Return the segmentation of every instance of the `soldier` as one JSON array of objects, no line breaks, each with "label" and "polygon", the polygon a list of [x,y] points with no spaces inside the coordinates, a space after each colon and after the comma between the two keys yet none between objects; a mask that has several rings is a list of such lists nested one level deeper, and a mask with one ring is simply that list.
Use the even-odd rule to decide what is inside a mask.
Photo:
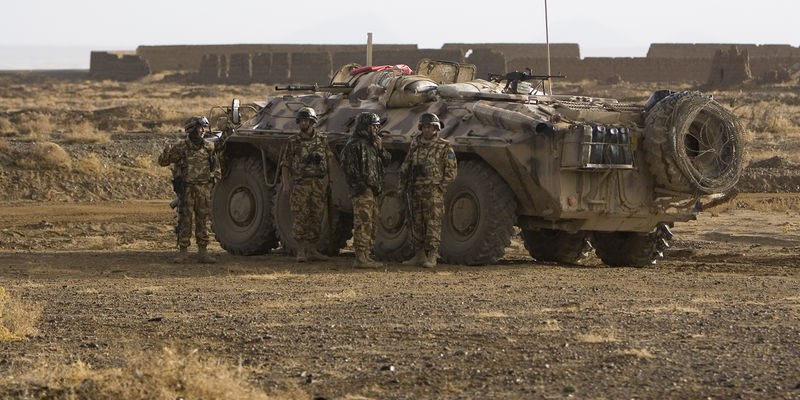
[{"label": "soldier", "polygon": [[[282,190],[290,198],[290,207],[294,217],[293,234],[297,242],[297,251],[296,258],[298,262],[327,260],[330,258],[318,252],[316,247],[320,237],[320,228],[325,208],[326,187],[328,183],[328,164],[332,156],[325,133],[314,130],[314,126],[318,120],[315,110],[309,107],[304,107],[296,114],[296,120],[301,132],[290,137],[280,164],[282,175]],[[290,173],[294,183],[293,190],[289,186]]]},{"label": "soldier", "polygon": [[341,155],[342,166],[349,188],[349,195],[353,204],[354,220],[353,241],[356,259],[353,265],[357,268],[378,268],[382,265],[371,258],[370,252],[374,245],[378,214],[377,200],[383,189],[384,169],[391,159],[391,155],[382,145],[382,140],[378,133],[380,126],[380,118],[375,113],[363,112],[358,115],[355,132],[345,145]]},{"label": "soldier", "polygon": [[436,265],[439,247],[444,203],[444,194],[449,184],[454,181],[457,173],[457,164],[455,154],[448,141],[437,136],[443,125],[438,116],[432,113],[425,113],[420,118],[418,127],[422,133],[413,137],[409,151],[401,166],[400,175],[400,187],[404,189],[410,200],[410,224],[415,255],[402,264],[407,265],[420,265],[430,269]]},{"label": "soldier", "polygon": [[194,213],[195,236],[198,248],[198,260],[203,263],[213,263],[217,261],[207,253],[207,245],[209,241],[208,229],[210,192],[213,185],[214,173],[217,165],[214,144],[203,139],[209,123],[206,117],[194,116],[186,120],[184,128],[188,135],[186,139],[174,145],[167,144],[158,159],[159,165],[166,166],[176,163],[179,170],[179,176],[183,177],[183,196],[178,196],[181,200],[178,227],[178,240],[179,252],[174,261],[178,263],[184,263],[188,261],[187,250],[190,244],[192,222]]}]

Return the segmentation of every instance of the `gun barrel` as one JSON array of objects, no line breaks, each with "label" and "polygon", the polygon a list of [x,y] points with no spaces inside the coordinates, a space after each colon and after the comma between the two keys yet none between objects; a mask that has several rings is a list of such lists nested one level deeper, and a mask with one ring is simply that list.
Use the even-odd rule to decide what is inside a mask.
[{"label": "gun barrel", "polygon": [[337,93],[346,93],[354,89],[346,83],[333,83],[332,85],[326,86],[320,86],[316,84],[310,85],[295,85],[279,86],[275,86],[275,90],[282,91],[302,91],[306,90],[315,91],[319,91]]}]

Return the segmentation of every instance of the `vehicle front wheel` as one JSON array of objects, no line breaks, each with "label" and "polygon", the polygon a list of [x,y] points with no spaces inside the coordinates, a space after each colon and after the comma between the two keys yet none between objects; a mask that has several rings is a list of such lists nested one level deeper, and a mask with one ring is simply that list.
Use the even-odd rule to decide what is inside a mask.
[{"label": "vehicle front wheel", "polygon": [[260,158],[248,157],[230,160],[228,172],[222,180],[216,183],[212,191],[211,202],[211,213],[212,227],[217,240],[223,249],[235,255],[257,255],[266,253],[278,245],[272,215],[272,200],[274,196],[274,187],[266,183],[264,176],[271,176],[274,172],[274,165],[263,165]]}]

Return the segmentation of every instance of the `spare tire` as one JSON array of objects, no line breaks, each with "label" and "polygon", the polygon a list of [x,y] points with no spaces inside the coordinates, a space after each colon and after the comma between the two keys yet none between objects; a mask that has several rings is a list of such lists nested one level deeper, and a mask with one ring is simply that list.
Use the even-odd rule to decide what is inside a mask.
[{"label": "spare tire", "polygon": [[657,103],[646,115],[643,149],[646,153],[646,161],[658,184],[666,189],[682,193],[699,194],[722,193],[730,190],[738,181],[743,167],[744,157],[744,131],[735,116],[712,98],[699,92],[684,91],[670,95]]}]

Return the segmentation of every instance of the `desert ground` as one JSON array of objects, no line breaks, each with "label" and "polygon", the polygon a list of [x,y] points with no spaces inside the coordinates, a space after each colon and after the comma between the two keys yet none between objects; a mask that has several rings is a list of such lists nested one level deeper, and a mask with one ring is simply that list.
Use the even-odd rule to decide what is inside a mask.
[{"label": "desert ground", "polygon": [[[734,200],[701,212],[696,221],[675,224],[671,247],[657,264],[646,268],[607,268],[594,256],[577,267],[534,261],[516,236],[498,264],[483,266],[442,265],[430,270],[393,264],[374,271],[354,270],[349,248],[329,262],[299,264],[279,250],[257,258],[228,255],[213,241],[217,264],[171,264],[174,242],[169,172],[154,162],[163,142],[176,139],[185,115],[208,114],[212,105],[225,105],[235,96],[246,102],[262,101],[271,91],[267,86],[197,85],[166,76],[130,83],[89,81],[80,75],[2,73],[0,83],[0,399],[181,398],[350,399],[552,399],[687,398],[800,399],[800,98],[798,82],[709,90],[740,117],[749,131],[749,160]],[[695,89],[694,83],[640,84],[585,82],[555,85],[555,90],[643,102],[654,88]]]}]

